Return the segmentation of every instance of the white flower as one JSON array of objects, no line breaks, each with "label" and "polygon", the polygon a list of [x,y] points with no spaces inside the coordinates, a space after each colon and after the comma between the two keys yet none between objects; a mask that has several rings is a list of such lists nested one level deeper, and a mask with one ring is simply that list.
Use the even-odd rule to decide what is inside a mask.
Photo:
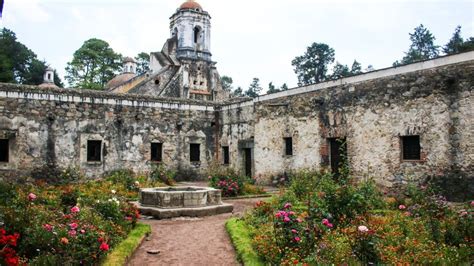
[{"label": "white flower", "polygon": [[100,200],[96,200],[96,203],[100,203]]},{"label": "white flower", "polygon": [[111,190],[112,194],[116,194],[116,190]]},{"label": "white flower", "polygon": [[138,186],[140,185],[139,181],[135,181],[135,185]]},{"label": "white flower", "polygon": [[362,225],[358,227],[358,231],[360,232],[364,232],[364,233],[369,231],[369,230],[366,226]]}]

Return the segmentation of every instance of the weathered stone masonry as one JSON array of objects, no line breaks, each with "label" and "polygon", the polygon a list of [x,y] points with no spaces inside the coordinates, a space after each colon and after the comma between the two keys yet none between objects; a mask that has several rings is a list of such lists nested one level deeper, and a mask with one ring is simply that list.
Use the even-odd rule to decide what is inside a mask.
[{"label": "weathered stone masonry", "polygon": [[[332,158],[330,141],[334,138],[344,138],[347,143],[347,153],[352,173],[359,177],[372,176],[381,184],[388,185],[412,178],[416,179],[429,175],[441,175],[456,171],[472,176],[474,155],[473,100],[472,92],[474,84],[474,51],[401,67],[382,70],[344,79],[294,89],[249,100],[216,103],[86,91],[46,89],[0,83],[0,139],[9,139],[10,150],[9,162],[0,163],[3,172],[26,172],[47,162],[53,162],[62,167],[75,165],[90,176],[97,176],[108,170],[127,168],[140,172],[150,170],[150,146],[152,142],[163,143],[163,164],[179,170],[182,175],[202,174],[215,157],[223,163],[223,147],[229,147],[229,166],[256,176],[262,181],[273,175],[304,168],[320,169],[330,165]],[[402,144],[404,136],[419,136],[420,160],[402,160]],[[103,160],[99,162],[87,162],[87,140],[101,140],[103,144]],[[200,162],[190,162],[190,143],[200,144]],[[286,155],[284,138],[292,138],[293,155]]]}]

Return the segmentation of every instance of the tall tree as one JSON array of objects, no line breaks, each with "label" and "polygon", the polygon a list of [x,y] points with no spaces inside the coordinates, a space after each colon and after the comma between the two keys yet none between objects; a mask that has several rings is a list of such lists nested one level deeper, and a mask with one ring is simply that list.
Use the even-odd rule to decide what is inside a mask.
[{"label": "tall tree", "polygon": [[138,75],[144,74],[145,73],[149,71],[150,56],[148,53],[142,52],[135,57],[135,59],[137,63],[137,68],[136,70]]},{"label": "tall tree", "polygon": [[474,50],[474,38],[472,37],[471,37],[466,41],[462,38],[461,33],[461,26],[457,26],[454,33],[452,37],[449,41],[442,49],[444,53],[448,55],[463,52]]},{"label": "tall tree", "polygon": [[402,59],[401,64],[407,64],[415,62],[434,58],[438,56],[439,52],[438,53],[439,46],[435,45],[434,42],[436,38],[433,35],[427,28],[425,28],[423,24],[421,24],[413,30],[415,31],[409,34],[410,36],[411,44],[408,51],[405,53],[405,57]]},{"label": "tall tree", "polygon": [[258,97],[263,88],[260,86],[260,82],[259,78],[253,78],[253,80],[249,87],[249,89],[244,93],[245,95],[246,96],[254,98]]},{"label": "tall tree", "polygon": [[[16,35],[13,31],[3,28],[0,32],[0,82],[15,83],[34,85],[42,84],[47,62],[38,60],[36,54],[25,46],[25,45],[17,41]],[[55,77],[56,85],[62,86],[62,82],[57,75]]]},{"label": "tall tree", "polygon": [[221,77],[221,81],[222,87],[225,91],[232,91],[233,87],[233,79],[231,77],[224,75]]},{"label": "tall tree", "polygon": [[357,75],[362,73],[362,65],[356,60],[355,59],[351,67],[350,73],[353,75]]},{"label": "tall tree", "polygon": [[243,90],[240,86],[232,92],[232,96],[235,97],[243,97],[244,95]]},{"label": "tall tree", "polygon": [[280,92],[280,89],[276,88],[276,86],[272,83],[274,82],[270,82],[268,85],[267,95],[268,94],[270,94]]},{"label": "tall tree", "polygon": [[93,38],[88,40],[74,53],[72,61],[67,63],[66,71],[67,73],[66,78],[71,86],[87,89],[103,89],[106,83],[116,75],[121,68],[121,55],[115,53],[108,43],[102,40]]},{"label": "tall tree", "polygon": [[336,64],[333,69],[333,72],[331,76],[331,79],[339,79],[345,77],[347,77],[351,75],[351,73],[348,66],[347,65],[343,65],[338,62],[336,62]]},{"label": "tall tree", "polygon": [[334,49],[323,43],[314,43],[308,47],[304,55],[296,57],[292,62],[292,66],[294,66],[294,71],[298,77],[298,86],[306,85],[323,81],[327,79],[326,73],[328,69],[328,65],[334,62],[335,58],[335,53]]}]

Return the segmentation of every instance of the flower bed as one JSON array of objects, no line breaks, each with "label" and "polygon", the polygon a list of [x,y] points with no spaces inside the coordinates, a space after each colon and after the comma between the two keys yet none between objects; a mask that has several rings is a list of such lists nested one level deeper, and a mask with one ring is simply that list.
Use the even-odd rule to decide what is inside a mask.
[{"label": "flower bed", "polygon": [[228,168],[223,169],[221,168],[213,168],[208,176],[209,186],[221,190],[224,197],[235,197],[245,195],[261,195],[266,193],[261,187],[255,185],[255,181],[245,176],[240,175],[232,169]]},{"label": "flower bed", "polygon": [[410,186],[394,197],[387,197],[370,181],[355,183],[348,177],[339,177],[336,182],[331,175],[322,173],[301,172],[291,177],[291,183],[286,191],[268,201],[257,203],[253,211],[242,218],[253,248],[262,260],[273,265],[360,264],[425,264],[429,263],[452,264],[459,264],[472,262],[474,258],[474,203],[470,202],[459,209],[450,208],[444,198],[436,195],[430,188]]},{"label": "flower bed", "polygon": [[[0,243],[1,253],[0,264],[13,265],[23,264],[38,265],[59,265],[98,264],[103,260],[107,253],[123,240],[136,225],[139,214],[135,206],[128,203],[128,199],[136,197],[139,187],[150,181],[143,177],[137,178],[130,173],[121,171],[113,173],[103,180],[74,184],[50,185],[42,181],[37,181],[33,184],[23,185],[0,183]],[[153,186],[160,185],[156,182]]]}]

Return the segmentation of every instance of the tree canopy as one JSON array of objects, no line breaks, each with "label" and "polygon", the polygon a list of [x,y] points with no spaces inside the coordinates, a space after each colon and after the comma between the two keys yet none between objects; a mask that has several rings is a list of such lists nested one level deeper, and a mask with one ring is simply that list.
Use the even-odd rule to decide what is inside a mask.
[{"label": "tree canopy", "polygon": [[233,88],[233,79],[231,77],[224,75],[221,78],[221,82],[223,90],[231,92]]},{"label": "tree canopy", "polygon": [[70,86],[87,89],[103,89],[106,83],[114,77],[121,68],[122,58],[120,54],[115,53],[108,43],[99,39],[93,38],[84,42],[84,44],[76,51],[74,53],[72,61],[67,63],[66,71],[67,73],[66,78]]},{"label": "tree canopy", "polygon": [[259,96],[263,88],[260,86],[260,82],[259,78],[253,78],[253,80],[249,87],[250,88],[246,91],[245,91],[244,95],[250,97],[255,98]]},{"label": "tree canopy", "polygon": [[[37,58],[37,55],[23,44],[17,41],[16,33],[6,28],[0,30],[0,82],[25,84],[32,85],[38,85],[43,83],[43,77],[47,66],[47,62],[41,61]],[[57,86],[62,87],[63,85],[57,73],[55,72],[54,82]]]},{"label": "tree canopy", "polygon": [[472,37],[471,37],[466,41],[462,38],[461,33],[461,26],[457,26],[454,33],[452,37],[449,41],[442,49],[445,54],[455,54],[457,53],[470,51],[474,50],[474,38]]},{"label": "tree canopy", "polygon": [[149,69],[150,56],[148,53],[142,52],[135,57],[135,59],[137,63],[137,67],[136,71],[138,75],[141,75],[149,71],[150,67]]},{"label": "tree canopy", "polygon": [[334,49],[323,43],[313,43],[302,56],[297,56],[292,62],[292,66],[294,66],[294,71],[297,75],[298,79],[298,85],[300,86],[307,85],[320,82],[326,80],[327,78],[326,74],[328,70],[328,66],[334,62],[335,58],[335,53]]}]

